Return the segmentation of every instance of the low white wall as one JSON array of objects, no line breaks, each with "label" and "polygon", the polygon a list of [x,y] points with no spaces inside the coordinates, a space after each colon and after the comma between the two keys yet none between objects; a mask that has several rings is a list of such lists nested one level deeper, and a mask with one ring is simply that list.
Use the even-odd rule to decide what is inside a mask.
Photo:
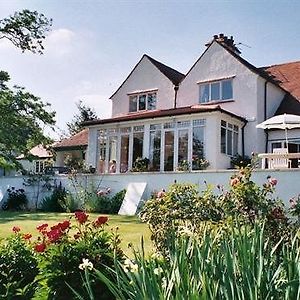
[{"label": "low white wall", "polygon": [[[110,187],[113,194],[127,187],[130,182],[147,182],[147,186],[144,198],[149,198],[152,192],[161,190],[162,188],[167,189],[170,184],[174,183],[175,179],[179,183],[193,183],[198,185],[200,190],[205,189],[205,183],[215,185],[224,185],[225,190],[227,188],[231,177],[236,171],[232,170],[209,170],[190,173],[171,172],[165,173],[141,173],[117,174],[105,174],[104,176],[92,175],[84,175],[78,176],[79,185],[84,188],[91,186],[98,189],[106,187]],[[257,184],[261,185],[267,181],[267,176],[275,177],[278,181],[275,195],[284,201],[288,205],[289,199],[300,194],[300,169],[288,170],[258,170],[253,173],[253,179]],[[14,176],[16,177],[0,177],[0,206],[1,204],[1,192],[7,197],[6,189],[10,187],[24,188],[30,202],[30,207],[34,207],[34,202],[36,198],[36,189],[30,186],[23,186],[23,177]],[[57,183],[61,182],[69,191],[74,192],[74,186],[66,175],[58,175],[54,177]],[[43,190],[40,194],[39,201],[50,192]]]}]

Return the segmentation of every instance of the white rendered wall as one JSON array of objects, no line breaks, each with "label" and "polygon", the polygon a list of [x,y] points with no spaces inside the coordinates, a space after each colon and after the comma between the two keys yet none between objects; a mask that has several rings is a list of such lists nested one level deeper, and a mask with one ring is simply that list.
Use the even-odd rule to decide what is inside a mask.
[{"label": "white rendered wall", "polygon": [[128,94],[138,91],[149,90],[154,89],[158,89],[157,94],[157,109],[166,109],[173,108],[174,104],[174,95],[175,95],[173,83],[154,66],[145,55],[140,62],[136,67],[133,72],[129,77],[124,83],[118,91],[112,98],[112,117],[124,114],[128,114],[129,110],[129,98]]},{"label": "white rendered wall", "polygon": [[[107,187],[112,188],[112,195],[127,187],[130,182],[147,182],[147,186],[145,194],[145,200],[149,198],[153,192],[169,188],[167,187],[175,181],[179,183],[193,183],[198,185],[200,190],[204,190],[206,186],[205,183],[214,185],[214,190],[217,194],[217,185],[223,185],[225,189],[228,189],[230,178],[236,171],[234,170],[223,170],[213,171],[207,170],[205,171],[198,171],[190,173],[177,172],[157,173],[147,173],[111,174],[107,174],[103,176],[89,175],[78,176],[78,180],[83,188],[87,188],[92,186],[101,189]],[[300,194],[299,180],[300,182],[300,169],[285,170],[258,170],[253,173],[253,181],[260,185],[260,186],[267,181],[267,176],[275,177],[278,181],[274,197],[278,197],[284,201],[287,206],[290,198]],[[31,187],[23,187],[23,177],[14,176],[16,177],[0,177],[0,189],[7,198],[6,189],[13,186],[16,188],[24,188],[29,199],[31,199],[31,208],[34,204],[35,190]],[[75,192],[67,175],[58,175],[54,177],[57,183],[61,182],[70,192]],[[50,192],[41,191],[39,201]],[[0,209],[2,204],[0,201]]]}]

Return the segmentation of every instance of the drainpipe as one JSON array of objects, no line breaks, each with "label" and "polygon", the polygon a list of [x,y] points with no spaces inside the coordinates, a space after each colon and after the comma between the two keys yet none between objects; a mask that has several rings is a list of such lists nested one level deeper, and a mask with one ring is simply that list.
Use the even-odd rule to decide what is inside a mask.
[{"label": "drainpipe", "polygon": [[175,96],[174,97],[174,108],[177,108],[177,94],[179,87],[179,85],[174,85]]},{"label": "drainpipe", "polygon": [[[267,118],[267,86],[268,82],[266,79],[264,86],[264,122]],[[268,141],[269,135],[267,130],[265,130],[265,153],[269,152],[268,151]]]},{"label": "drainpipe", "polygon": [[244,129],[247,124],[247,122],[245,122],[241,129],[242,133],[242,157],[245,157],[245,138]]}]

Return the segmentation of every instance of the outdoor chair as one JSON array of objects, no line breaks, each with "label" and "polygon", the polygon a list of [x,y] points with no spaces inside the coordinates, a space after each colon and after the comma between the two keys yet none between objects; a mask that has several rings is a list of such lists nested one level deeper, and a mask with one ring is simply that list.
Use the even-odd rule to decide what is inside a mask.
[{"label": "outdoor chair", "polygon": [[282,154],[283,156],[282,158],[280,157],[270,159],[269,166],[270,169],[276,169],[291,168],[291,160],[287,158],[284,157],[284,154],[288,154],[288,149],[286,148],[274,148],[273,151],[274,154],[278,154],[278,155]]}]

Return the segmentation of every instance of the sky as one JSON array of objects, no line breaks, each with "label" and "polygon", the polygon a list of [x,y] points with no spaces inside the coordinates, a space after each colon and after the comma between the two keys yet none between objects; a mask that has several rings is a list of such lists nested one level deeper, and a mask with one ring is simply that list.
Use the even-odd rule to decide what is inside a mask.
[{"label": "sky", "polygon": [[76,105],[80,99],[88,106],[94,109],[100,118],[109,118],[111,113],[111,102],[109,98],[121,84],[144,53],[185,74],[206,48],[205,43],[211,40],[214,34],[223,33],[234,38],[242,53],[242,57],[258,67],[300,60],[300,1],[285,0],[251,1],[214,1],[154,0],[150,1],[138,0],[109,0],[105,1],[79,0],[0,0],[0,20],[16,12],[25,9],[35,10],[53,19],[53,26],[44,43],[45,50],[43,55],[24,53],[6,41],[0,40],[0,69],[10,73],[12,83],[24,87],[30,92],[51,104],[52,109],[56,111],[57,130],[50,135],[57,140],[66,130],[66,123],[71,121],[74,115],[78,112]]}]

